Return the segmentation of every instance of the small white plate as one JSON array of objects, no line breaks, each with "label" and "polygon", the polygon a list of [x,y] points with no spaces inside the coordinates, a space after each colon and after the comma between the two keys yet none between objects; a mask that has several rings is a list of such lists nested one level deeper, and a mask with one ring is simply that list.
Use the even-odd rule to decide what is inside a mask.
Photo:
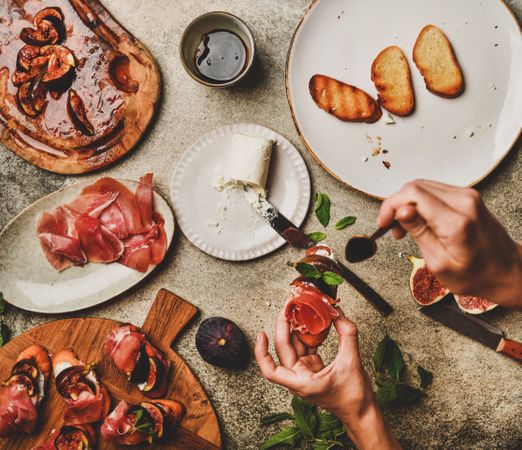
[{"label": "small white plate", "polygon": [[[378,198],[388,197],[406,182],[418,178],[428,178],[462,186],[474,185],[488,175],[506,155],[520,134],[522,123],[522,41],[519,24],[502,0],[393,0],[315,0],[297,28],[289,53],[286,78],[288,98],[296,126],[305,144],[325,170],[355,189]],[[371,65],[378,53],[389,45],[398,45],[409,59],[416,99],[416,109],[410,117],[395,117],[396,125],[385,125],[386,111],[376,124],[345,123],[319,109],[310,96],[308,84],[314,73],[328,75],[361,88],[376,98],[376,89],[370,77]],[[454,48],[465,78],[465,92],[457,99],[445,99],[430,93],[411,57],[413,46],[420,31],[427,24],[437,25],[446,33]],[[372,157],[372,149],[377,146],[380,135],[382,147],[390,152]],[[383,164],[383,160],[391,164],[389,171]]]},{"label": "small white plate", "polygon": [[[52,211],[58,206],[70,202],[80,194],[81,190],[93,182],[84,182],[61,189],[35,202],[15,217],[0,233],[0,287],[6,300],[15,306],[25,310],[47,314],[71,312],[90,307],[106,301],[124,292],[149,275],[156,266],[150,266],[148,271],[143,273],[117,263],[105,264],[87,264],[82,267],[74,266],[62,272],[56,271],[47,261],[41,249],[36,232],[38,220],[43,211]],[[169,246],[172,241],[175,225],[173,213],[167,202],[158,193],[154,192],[154,209],[163,216]],[[118,180],[133,192],[138,184],[133,181]]]},{"label": "small white plate", "polygon": [[193,244],[206,253],[221,259],[237,261],[253,259],[268,254],[286,243],[264,220],[258,217],[251,205],[246,200],[242,192],[237,191],[219,192],[214,187],[216,178],[222,173],[230,151],[232,136],[236,133],[273,139],[276,143],[273,150],[267,187],[269,201],[284,215],[298,227],[302,224],[308,210],[310,199],[310,181],[306,165],[296,148],[284,137],[267,128],[253,124],[235,124],[222,127],[211,132],[200,139],[187,150],[178,163],[171,179],[171,197],[174,210],[181,229],[185,235]]}]

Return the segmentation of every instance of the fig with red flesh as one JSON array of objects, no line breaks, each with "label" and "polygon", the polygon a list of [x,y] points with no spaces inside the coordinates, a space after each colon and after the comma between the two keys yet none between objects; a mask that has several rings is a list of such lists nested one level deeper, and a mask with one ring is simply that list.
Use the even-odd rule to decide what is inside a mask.
[{"label": "fig with red flesh", "polygon": [[61,371],[56,378],[56,385],[58,393],[63,397],[76,401],[82,392],[87,391],[93,394],[97,393],[98,388],[95,382],[88,377],[95,377],[91,364],[83,366],[79,365],[69,367]]},{"label": "fig with red flesh", "polygon": [[40,11],[34,16],[33,23],[35,28],[38,29],[40,28],[41,24],[44,20],[52,23],[56,30],[58,34],[58,42],[62,42],[65,37],[65,31],[64,18],[63,14],[59,8],[55,7],[48,7],[50,8],[45,8]]},{"label": "fig with red flesh", "polygon": [[125,55],[118,55],[110,62],[109,69],[110,76],[117,88],[125,92],[129,93],[133,93],[137,92],[139,87],[139,83],[131,78],[129,66],[130,64],[129,58]]},{"label": "fig with red flesh", "polygon": [[39,56],[31,60],[29,71],[28,72],[22,71],[15,71],[12,76],[12,81],[15,86],[18,87],[24,84],[29,81],[31,81],[37,77],[41,78],[46,70],[48,61],[48,57]]},{"label": "fig with red flesh", "polygon": [[17,95],[17,100],[20,107],[23,112],[27,115],[31,117],[36,117],[39,113],[35,107],[33,96],[33,92],[32,87],[33,83],[29,81],[21,86],[18,90]]},{"label": "fig with red flesh", "polygon": [[460,295],[454,294],[454,297],[459,308],[465,312],[471,314],[481,314],[491,310],[497,307],[498,305],[494,303],[480,297],[474,296]]},{"label": "fig with red flesh", "polygon": [[31,63],[35,58],[39,56],[39,48],[36,46],[30,45],[26,45],[18,52],[17,61],[17,69],[21,71],[28,72],[31,67]]},{"label": "fig with red flesh", "polygon": [[203,359],[210,364],[221,367],[237,369],[245,365],[249,358],[250,353],[247,341],[241,329],[233,322],[222,317],[212,317],[203,321],[198,329],[196,336],[196,348]]},{"label": "fig with red flesh", "polygon": [[23,28],[20,34],[20,39],[27,44],[31,45],[40,46],[56,44],[60,41],[60,35],[59,31],[51,21],[46,19],[42,19],[36,29],[32,28]]},{"label": "fig with red flesh", "polygon": [[78,130],[83,134],[91,136],[94,135],[94,128],[87,116],[85,105],[81,97],[77,94],[75,90],[70,89],[68,95],[67,110],[70,118],[73,123]]},{"label": "fig with red flesh", "polygon": [[408,256],[409,261],[413,264],[413,269],[410,278],[410,287],[413,298],[420,305],[424,306],[433,304],[443,299],[450,292],[437,279],[434,274],[430,272],[422,258],[418,258],[414,256]]},{"label": "fig with red flesh", "polygon": [[61,45],[48,45],[40,49],[40,54],[48,58],[47,69],[43,76],[42,81],[52,87],[67,87],[72,80],[76,63],[73,53],[66,47]]},{"label": "fig with red flesh", "polygon": [[77,426],[64,425],[61,429],[58,435],[54,440],[54,444],[57,450],[90,450],[95,448],[96,444],[96,435],[94,429],[91,425],[75,425]]}]

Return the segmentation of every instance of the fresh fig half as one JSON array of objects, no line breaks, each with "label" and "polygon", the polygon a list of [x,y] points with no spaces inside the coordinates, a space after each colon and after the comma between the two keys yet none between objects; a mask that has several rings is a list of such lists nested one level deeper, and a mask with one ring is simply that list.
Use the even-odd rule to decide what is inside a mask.
[{"label": "fresh fig half", "polygon": [[461,295],[453,294],[457,304],[461,310],[469,314],[473,314],[475,315],[484,313],[493,309],[497,307],[498,305],[494,303],[480,297],[474,296]]},{"label": "fresh fig half", "polygon": [[27,44],[31,45],[40,46],[50,45],[57,44],[60,39],[60,35],[59,31],[55,26],[50,20],[42,19],[36,29],[32,28],[23,28],[20,34],[20,39]]},{"label": "fresh fig half", "polygon": [[68,93],[67,111],[71,120],[77,129],[83,134],[90,136],[94,135],[95,130],[88,118],[84,102],[74,89],[70,89]]},{"label": "fresh fig half", "polygon": [[130,62],[128,56],[124,55],[118,55],[111,60],[109,67],[109,72],[112,80],[117,88],[125,92],[130,93],[134,93],[138,91],[139,87],[139,83],[132,79],[130,72]]},{"label": "fresh fig half", "polygon": [[213,365],[226,368],[238,369],[245,365],[249,358],[250,353],[247,341],[241,329],[233,322],[222,317],[212,317],[203,321],[198,329],[196,336],[196,348],[203,359],[207,362]]},{"label": "fresh fig half", "polygon": [[67,47],[60,45],[48,45],[40,49],[40,55],[48,57],[47,70],[43,76],[42,81],[52,87],[66,89],[72,81],[76,65],[76,62],[73,54]]},{"label": "fresh fig half", "polygon": [[31,63],[35,58],[39,56],[39,47],[32,45],[26,45],[18,52],[17,59],[17,69],[21,71],[28,72],[31,68]]},{"label": "fresh fig half", "polygon": [[426,266],[424,259],[409,255],[408,260],[413,264],[413,269],[410,278],[410,287],[412,295],[416,302],[424,306],[433,304],[443,299],[450,291],[442,285]]}]

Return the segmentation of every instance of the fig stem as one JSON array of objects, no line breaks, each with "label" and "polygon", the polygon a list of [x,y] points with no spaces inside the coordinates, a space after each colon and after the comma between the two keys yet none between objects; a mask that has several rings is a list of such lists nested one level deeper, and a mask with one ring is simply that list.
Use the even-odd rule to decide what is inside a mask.
[{"label": "fig stem", "polygon": [[218,340],[218,345],[222,347],[226,345],[226,339],[222,338]]}]

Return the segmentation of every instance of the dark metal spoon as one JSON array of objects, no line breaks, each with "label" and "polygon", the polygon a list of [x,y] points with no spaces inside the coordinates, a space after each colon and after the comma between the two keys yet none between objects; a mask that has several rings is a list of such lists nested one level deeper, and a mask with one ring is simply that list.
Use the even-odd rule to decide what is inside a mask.
[{"label": "dark metal spoon", "polygon": [[384,235],[391,229],[397,225],[397,221],[394,220],[388,227],[382,228],[378,228],[371,236],[363,235],[358,235],[351,237],[346,245],[345,252],[346,260],[351,263],[361,262],[370,258],[375,255],[377,248],[376,240]]}]

